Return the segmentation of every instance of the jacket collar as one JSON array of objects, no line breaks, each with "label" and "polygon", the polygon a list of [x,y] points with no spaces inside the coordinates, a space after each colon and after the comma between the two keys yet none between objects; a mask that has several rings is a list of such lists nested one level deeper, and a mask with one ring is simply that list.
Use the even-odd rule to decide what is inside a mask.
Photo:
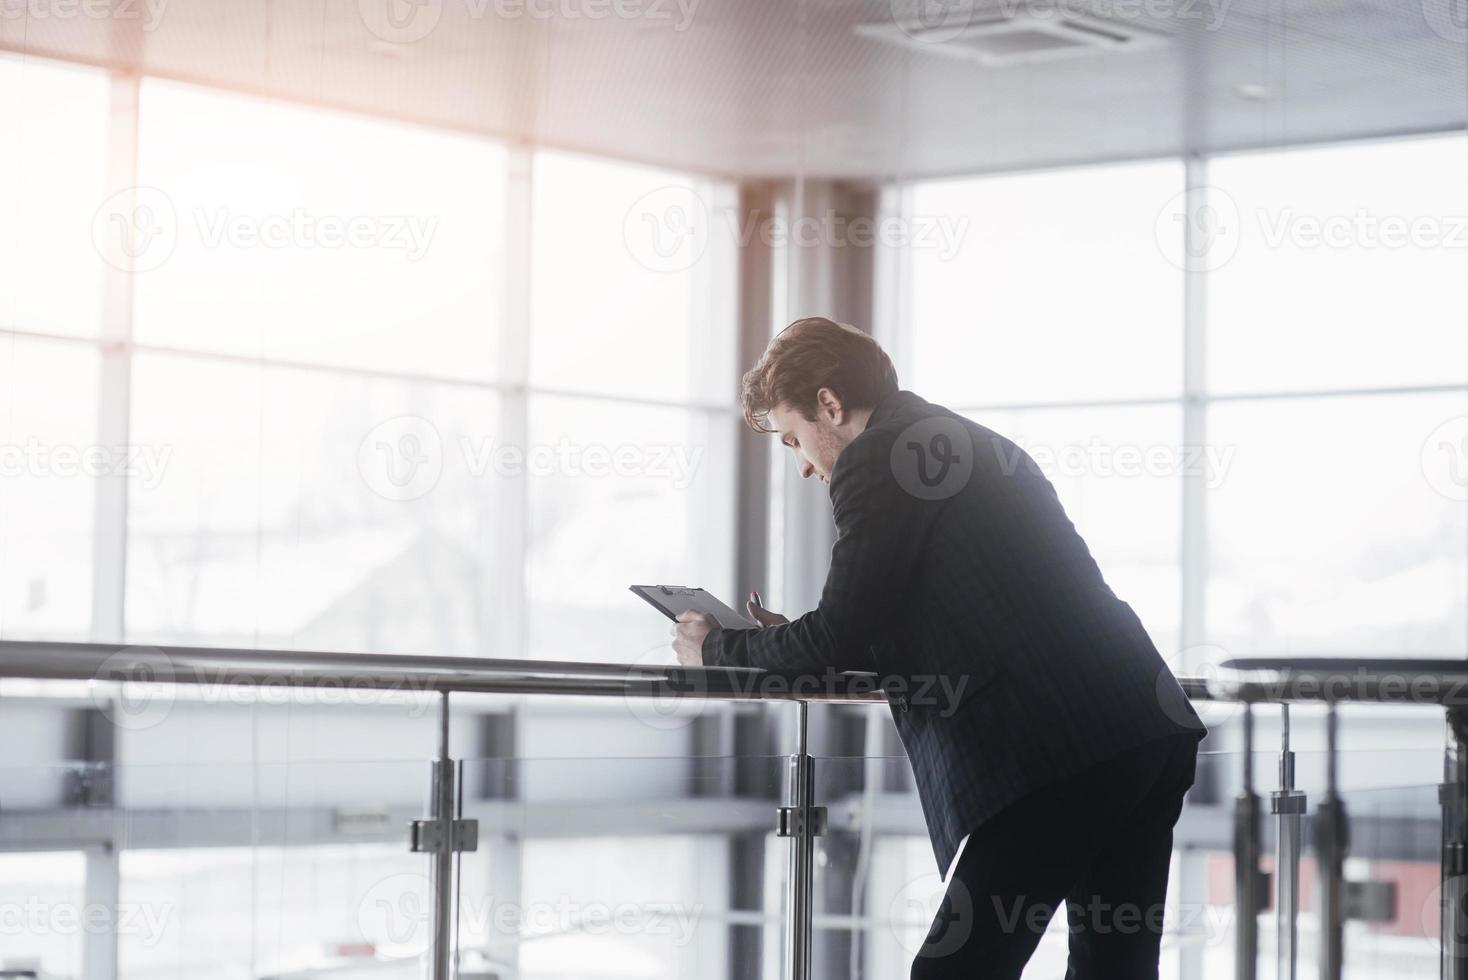
[{"label": "jacket collar", "polygon": [[889,394],[880,399],[868,419],[866,429],[871,429],[896,414],[900,406],[914,397],[910,391],[900,390]]}]

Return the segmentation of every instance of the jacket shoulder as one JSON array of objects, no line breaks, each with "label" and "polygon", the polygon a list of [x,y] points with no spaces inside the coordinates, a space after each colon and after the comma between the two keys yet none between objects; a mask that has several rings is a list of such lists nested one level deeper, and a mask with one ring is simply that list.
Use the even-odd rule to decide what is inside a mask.
[{"label": "jacket shoulder", "polygon": [[884,402],[867,426],[839,455],[831,475],[832,496],[836,496],[841,489],[852,484],[868,487],[876,484],[897,489],[907,489],[909,470],[922,452],[911,447],[920,446],[926,451],[936,435],[944,452],[957,452],[969,460],[974,433],[980,430],[974,423],[944,408],[905,391],[893,397],[892,403]]}]

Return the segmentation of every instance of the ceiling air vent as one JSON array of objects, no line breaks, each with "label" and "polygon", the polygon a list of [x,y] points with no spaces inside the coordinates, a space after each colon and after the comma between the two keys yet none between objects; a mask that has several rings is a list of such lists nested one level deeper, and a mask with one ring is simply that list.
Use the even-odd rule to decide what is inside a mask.
[{"label": "ceiling air vent", "polygon": [[859,25],[854,30],[860,35],[919,50],[975,61],[993,67],[1033,63],[1098,53],[1146,50],[1166,42],[1166,35],[1146,28],[1063,9],[1035,9],[1032,4],[1029,9],[1009,11],[971,10],[964,12],[949,9],[939,23],[914,19]]}]

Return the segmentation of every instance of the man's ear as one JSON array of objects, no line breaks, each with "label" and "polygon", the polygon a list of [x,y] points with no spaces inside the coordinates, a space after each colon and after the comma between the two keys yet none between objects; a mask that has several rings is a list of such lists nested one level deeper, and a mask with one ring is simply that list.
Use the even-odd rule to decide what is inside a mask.
[{"label": "man's ear", "polygon": [[822,387],[817,392],[818,409],[823,414],[835,425],[841,425],[844,421],[844,408],[839,396],[830,388]]}]

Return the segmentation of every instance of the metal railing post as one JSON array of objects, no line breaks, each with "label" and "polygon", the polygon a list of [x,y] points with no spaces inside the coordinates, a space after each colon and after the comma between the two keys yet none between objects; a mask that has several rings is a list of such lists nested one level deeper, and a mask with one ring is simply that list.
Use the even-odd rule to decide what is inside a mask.
[{"label": "metal railing post", "polygon": [[1464,928],[1468,910],[1465,905],[1465,887],[1468,883],[1468,710],[1454,706],[1447,709],[1447,739],[1444,766],[1444,782],[1439,791],[1442,815],[1440,890],[1440,976],[1445,980],[1468,980],[1468,929]]},{"label": "metal railing post", "polygon": [[1320,883],[1320,934],[1319,973],[1321,980],[1341,980],[1343,971],[1344,893],[1344,860],[1347,847],[1345,814],[1338,787],[1337,705],[1332,701],[1327,708],[1326,792],[1317,814],[1318,828],[1317,842]]},{"label": "metal railing post", "polygon": [[797,704],[797,750],[789,761],[788,805],[780,809],[777,830],[779,836],[791,838],[787,879],[788,897],[786,916],[784,977],[788,980],[809,980],[811,973],[811,951],[813,939],[814,838],[825,831],[826,809],[813,805],[814,787],[813,760],[808,752],[808,704],[801,700]]},{"label": "metal railing post", "polygon": [[[448,846],[439,846],[434,853],[431,882],[433,903],[433,942],[431,974],[432,980],[450,980],[452,967],[453,879],[453,849]],[[450,718],[450,693],[443,692],[440,703],[439,750],[434,766],[434,791],[431,815],[442,827],[454,818],[454,775],[449,744]]]},{"label": "metal railing post", "polygon": [[1261,809],[1259,797],[1254,790],[1253,754],[1254,744],[1253,704],[1245,704],[1243,718],[1243,783],[1235,804],[1234,827],[1235,889],[1237,909],[1235,961],[1236,980],[1254,980],[1257,975],[1258,943],[1258,916],[1262,910],[1265,878],[1260,868],[1261,838]]},{"label": "metal railing post", "polygon": [[1279,788],[1272,796],[1272,812],[1279,818],[1276,860],[1277,976],[1281,980],[1296,980],[1298,961],[1298,920],[1300,900],[1299,887],[1302,852],[1302,820],[1307,808],[1307,795],[1296,789],[1296,758],[1291,748],[1290,705],[1282,704],[1281,752],[1279,763]]},{"label": "metal railing post", "polygon": [[476,821],[462,819],[461,768],[451,757],[449,744],[450,716],[449,691],[440,694],[440,709],[437,757],[432,764],[429,815],[427,819],[413,822],[411,829],[411,848],[414,852],[431,854],[430,895],[432,919],[431,947],[426,972],[428,980],[452,980],[455,962],[455,925],[457,921],[457,898],[454,885],[455,858],[460,852],[477,850],[478,828]]}]

